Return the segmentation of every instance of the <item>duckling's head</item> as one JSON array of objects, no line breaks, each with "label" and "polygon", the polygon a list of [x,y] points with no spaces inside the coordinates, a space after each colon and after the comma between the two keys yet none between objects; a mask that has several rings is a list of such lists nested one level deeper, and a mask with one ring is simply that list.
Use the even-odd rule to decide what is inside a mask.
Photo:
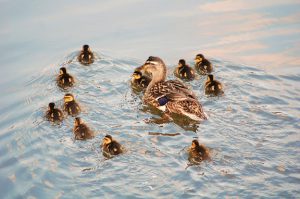
[{"label": "duckling's head", "polygon": [[142,72],[144,72],[148,73],[152,75],[153,78],[154,76],[155,78],[156,74],[162,76],[165,80],[166,74],[166,66],[162,59],[158,57],[150,56],[143,65],[136,69]]},{"label": "duckling's head", "polygon": [[132,75],[133,78],[138,80],[139,79],[142,77],[142,73],[139,71],[137,70],[136,69]]},{"label": "duckling's head", "polygon": [[178,65],[180,67],[187,65],[186,64],[185,60],[184,59],[180,59]]},{"label": "duckling's head", "polygon": [[68,93],[66,95],[65,93],[64,100],[65,103],[69,102],[74,101],[74,96],[72,94]]},{"label": "duckling's head", "polygon": [[66,73],[66,68],[65,67],[61,67],[60,70],[60,72],[61,76],[62,74],[66,74],[67,72]]},{"label": "duckling's head", "polygon": [[195,62],[197,63],[202,62],[202,61],[204,58],[203,54],[197,54],[195,58]]},{"label": "duckling's head", "polygon": [[209,74],[207,78],[207,81],[212,82],[214,79],[213,75],[211,74]]},{"label": "duckling's head", "polygon": [[82,119],[80,117],[76,117],[74,121],[74,126],[77,126],[83,123]]},{"label": "duckling's head", "polygon": [[112,141],[112,136],[110,135],[106,135],[103,139],[102,143],[103,141],[103,145],[107,145],[111,143]]},{"label": "duckling's head", "polygon": [[83,45],[83,51],[89,51],[90,50],[89,45],[85,44],[87,45]]},{"label": "duckling's head", "polygon": [[48,106],[49,110],[53,110],[55,106],[55,103],[51,102],[51,104],[50,102]]},{"label": "duckling's head", "polygon": [[198,139],[197,141],[196,139],[192,141],[191,149],[192,147],[192,149],[196,149],[196,148],[200,147],[200,145],[198,141]]}]

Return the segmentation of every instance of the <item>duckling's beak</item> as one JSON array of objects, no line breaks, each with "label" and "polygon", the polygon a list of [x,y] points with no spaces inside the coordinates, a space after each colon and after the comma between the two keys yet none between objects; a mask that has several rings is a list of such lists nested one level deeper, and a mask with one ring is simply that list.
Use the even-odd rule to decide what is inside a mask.
[{"label": "duckling's beak", "polygon": [[134,79],[140,79],[141,77],[141,75],[137,73],[133,73],[132,76]]}]

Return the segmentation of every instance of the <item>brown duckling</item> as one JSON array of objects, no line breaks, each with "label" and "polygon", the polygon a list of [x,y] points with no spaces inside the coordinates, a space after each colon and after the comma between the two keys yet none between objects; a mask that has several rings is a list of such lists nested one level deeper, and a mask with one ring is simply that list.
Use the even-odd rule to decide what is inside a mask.
[{"label": "brown duckling", "polygon": [[55,108],[55,103],[51,102],[50,104],[49,102],[48,108],[48,112],[47,110],[46,116],[49,121],[55,122],[59,122],[63,120],[63,112],[59,109]]},{"label": "brown duckling", "polygon": [[198,73],[202,75],[205,75],[212,72],[213,71],[213,67],[209,60],[206,59],[203,54],[198,54],[197,56],[196,54],[195,61],[195,68]]},{"label": "brown duckling", "polygon": [[113,139],[111,135],[107,135],[103,138],[102,145],[103,154],[105,157],[109,157],[123,153],[122,147],[117,141]]},{"label": "brown duckling", "polygon": [[61,67],[60,69],[60,73],[58,77],[57,78],[57,85],[62,88],[65,88],[72,87],[74,83],[74,79],[69,73],[68,74],[66,69],[65,67]]},{"label": "brown duckling", "polygon": [[78,56],[78,61],[85,65],[88,65],[94,62],[94,54],[91,50],[89,46],[90,45],[83,45],[82,49],[79,55]]},{"label": "brown duckling", "polygon": [[133,87],[140,89],[144,89],[147,88],[147,87],[151,80],[151,78],[147,76],[143,75],[142,74],[140,71],[137,70],[136,69],[132,75],[131,83]]},{"label": "brown duckling", "polygon": [[73,132],[75,136],[75,139],[78,140],[83,140],[90,139],[94,137],[94,134],[92,130],[90,130],[90,128],[83,122],[81,118],[77,117],[76,116],[74,123],[74,127]]},{"label": "brown duckling", "polygon": [[191,145],[189,149],[188,148],[189,157],[189,161],[193,164],[198,164],[204,160],[210,160],[210,158],[209,149],[203,145],[200,145],[197,139],[193,140]]},{"label": "brown duckling", "polygon": [[193,80],[195,78],[195,74],[194,69],[187,65],[184,59],[180,59],[178,65],[178,66],[175,70],[175,76],[182,79],[187,80]]},{"label": "brown duckling", "polygon": [[69,93],[64,96],[64,110],[70,115],[74,116],[78,115],[81,111],[79,104],[75,101],[74,96],[71,94]]},{"label": "brown duckling", "polygon": [[211,75],[208,75],[205,85],[205,94],[208,95],[215,95],[215,96],[224,94],[222,85],[219,81],[215,80],[214,81],[214,76],[210,74]]}]

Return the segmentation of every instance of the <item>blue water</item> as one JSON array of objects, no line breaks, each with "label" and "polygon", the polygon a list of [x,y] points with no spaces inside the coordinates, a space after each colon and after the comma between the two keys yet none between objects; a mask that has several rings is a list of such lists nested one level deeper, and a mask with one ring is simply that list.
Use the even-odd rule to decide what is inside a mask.
[{"label": "blue water", "polygon": [[[216,198],[247,198],[261,197],[274,198],[298,198],[300,194],[300,152],[300,112],[299,5],[298,1],[266,1],[258,3],[245,1],[190,1],[186,3],[178,1],[155,1],[147,2],[133,1],[111,2],[93,1],[84,4],[78,1],[63,2],[40,2],[0,1],[0,8],[0,53],[1,69],[0,92],[0,198],[197,198],[201,197]],[[161,123],[155,122],[159,117],[142,105],[141,94],[134,93],[130,86],[130,77],[135,67],[139,66],[151,55],[160,56],[168,65],[168,79],[174,79],[173,70],[179,59],[184,58],[192,65],[193,58],[199,51],[205,54],[212,62],[215,68],[214,75],[225,85],[225,95],[221,97],[208,97],[204,95],[205,77],[198,76],[194,81],[187,83],[199,99],[210,119],[197,125],[180,122]],[[55,78],[61,66],[65,66],[76,79],[76,86],[70,90],[83,108],[80,116],[96,133],[96,138],[86,141],[74,141],[72,133],[73,118],[69,117],[60,125],[51,124],[43,118],[49,102],[54,101],[61,107],[64,92],[56,86]],[[195,137],[212,150],[212,159],[197,166],[188,166],[187,148]],[[126,154],[105,161],[100,148],[101,140],[105,134],[112,134],[126,149]],[[76,61],[78,51],[83,43],[88,43],[101,59],[97,59],[91,66],[83,66]],[[176,136],[157,136],[150,133],[180,133]]]}]

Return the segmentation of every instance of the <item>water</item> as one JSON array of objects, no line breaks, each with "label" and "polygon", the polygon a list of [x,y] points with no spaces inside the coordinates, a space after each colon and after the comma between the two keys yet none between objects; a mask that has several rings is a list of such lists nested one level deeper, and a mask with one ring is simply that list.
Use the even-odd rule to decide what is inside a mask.
[{"label": "water", "polygon": [[[192,1],[186,5],[170,2],[160,5],[156,2],[142,4],[137,1],[101,3],[94,2],[80,7],[79,2],[65,3],[58,6],[52,2],[30,3],[1,1],[1,47],[0,149],[0,194],[1,198],[149,198],[249,197],[298,198],[300,178],[299,140],[300,108],[299,37],[298,2],[272,1],[258,5],[238,1],[231,7],[222,1],[197,3]],[[134,68],[142,64],[149,55],[160,55],[167,63],[169,72],[168,79],[174,79],[172,71],[179,58],[186,58],[190,65],[193,57],[201,45],[215,67],[215,77],[225,85],[225,97],[204,97],[204,77],[198,76],[194,81],[186,83],[194,90],[210,118],[197,126],[178,123],[157,124],[148,120],[158,117],[142,106],[141,97],[131,90],[129,80]],[[53,125],[43,119],[49,101],[53,101],[61,106],[64,92],[55,85],[55,78],[60,66],[66,66],[77,81],[75,87],[70,89],[84,110],[80,117],[96,131],[96,137],[88,141],[73,141],[73,118],[69,117],[60,125]],[[212,161],[188,167],[186,150],[194,137],[212,150]],[[104,159],[99,146],[103,136],[110,133],[127,149],[126,153],[109,160]],[[90,66],[81,66],[75,59],[79,47],[87,41],[100,58]],[[150,133],[180,133],[176,136],[155,136]],[[204,32],[197,28],[196,23],[206,27]],[[154,10],[158,14],[146,13],[145,9]],[[178,28],[178,22],[183,22],[182,29]],[[16,13],[12,18],[11,9]],[[241,24],[242,19],[250,19]],[[187,10],[180,11],[185,5]],[[96,49],[103,46],[106,50]],[[236,27],[240,27],[239,31],[234,31]],[[218,16],[221,20],[213,20]]]}]

